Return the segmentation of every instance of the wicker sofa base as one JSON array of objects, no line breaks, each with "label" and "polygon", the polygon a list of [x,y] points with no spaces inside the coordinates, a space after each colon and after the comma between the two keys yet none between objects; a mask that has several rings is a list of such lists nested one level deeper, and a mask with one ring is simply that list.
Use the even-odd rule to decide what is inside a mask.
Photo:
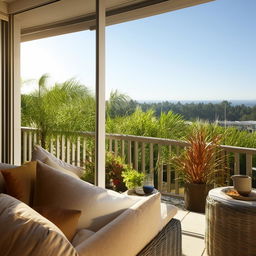
[{"label": "wicker sofa base", "polygon": [[172,219],[161,231],[137,256],[181,256],[182,252],[182,248],[181,246],[182,242],[181,233],[181,225],[180,221],[176,219]]}]

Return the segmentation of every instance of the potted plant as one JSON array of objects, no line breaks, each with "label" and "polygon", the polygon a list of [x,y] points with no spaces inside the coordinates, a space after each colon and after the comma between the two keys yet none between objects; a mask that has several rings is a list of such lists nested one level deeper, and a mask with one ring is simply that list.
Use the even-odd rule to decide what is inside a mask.
[{"label": "potted plant", "polygon": [[[114,189],[115,191],[122,192],[126,191],[127,189],[123,180],[122,173],[124,171],[130,169],[130,167],[124,163],[123,159],[120,157],[116,156],[111,152],[106,152],[106,161],[105,165],[106,175],[106,188],[110,189]],[[85,171],[83,177],[82,175],[82,179],[93,184],[94,184],[94,176],[95,164],[95,160],[93,156],[90,156],[86,161],[84,165],[85,165]],[[87,155],[91,155],[88,152]]]},{"label": "potted plant", "polygon": [[144,178],[144,174],[137,171],[128,166],[127,170],[123,171],[122,173],[123,181],[124,181],[126,186],[128,189],[128,194],[133,194],[134,192],[137,187],[141,187],[143,183]]},{"label": "potted plant", "polygon": [[214,135],[209,136],[206,127],[202,125],[198,125],[193,128],[191,133],[186,140],[189,144],[180,155],[172,156],[172,164],[179,174],[179,178],[184,182],[184,197],[186,209],[197,212],[205,212],[205,204],[207,195],[210,189],[213,188],[217,174],[224,171],[222,168],[225,160],[221,157],[220,149],[221,135]]}]

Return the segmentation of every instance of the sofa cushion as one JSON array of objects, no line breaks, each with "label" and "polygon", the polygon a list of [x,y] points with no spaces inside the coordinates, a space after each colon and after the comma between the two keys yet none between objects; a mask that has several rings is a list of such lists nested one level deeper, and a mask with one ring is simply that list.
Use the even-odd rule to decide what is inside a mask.
[{"label": "sofa cushion", "polygon": [[71,171],[64,168],[48,157],[46,157],[45,161],[43,162],[47,165],[54,168],[55,169],[70,175],[74,177],[79,179],[79,176],[75,173]]},{"label": "sofa cushion", "polygon": [[101,229],[82,243],[75,247],[80,256],[121,256],[119,255],[126,256],[137,255],[158,233],[161,229],[161,224],[160,193],[158,193],[148,197],[144,197],[120,215],[107,225]]},{"label": "sofa cushion", "polygon": [[94,234],[96,233],[88,229],[81,229],[79,230],[78,230],[74,237],[72,241],[72,245],[75,247],[82,243],[83,242],[87,239]]},{"label": "sofa cushion", "polygon": [[44,206],[75,209],[81,210],[82,212],[78,225],[78,229],[82,228],[86,228],[94,231],[98,230],[116,217],[126,209],[139,200],[120,194],[116,192],[98,187],[86,182],[56,170],[50,167],[39,161],[37,167],[37,172],[35,196],[35,206]]},{"label": "sofa cushion", "polygon": [[46,255],[63,256],[78,256],[76,251],[58,227],[45,218],[28,206],[20,201],[8,195],[0,194],[0,249],[1,255],[10,256],[18,255],[27,256],[42,256]]},{"label": "sofa cushion", "polygon": [[30,162],[22,166],[10,169],[2,170],[1,171],[5,181],[7,195],[8,194],[12,196],[29,205],[32,205],[33,199],[34,187],[36,171],[36,162],[34,161],[35,162]]},{"label": "sofa cushion", "polygon": [[177,211],[177,207],[173,205],[164,203],[161,203],[161,228],[162,228],[167,225],[172,218],[176,215]]},{"label": "sofa cushion", "polygon": [[84,171],[83,170],[82,168],[74,166],[63,161],[57,158],[49,152],[44,149],[40,146],[39,145],[35,145],[32,154],[32,159],[33,161],[40,160],[41,162],[45,162],[47,158],[48,158],[54,162],[61,167],[65,169],[74,173],[80,177],[82,176]]},{"label": "sofa cushion", "polygon": [[81,211],[77,210],[67,209],[54,208],[48,207],[35,207],[34,210],[35,210],[39,213],[57,226],[65,235],[68,239],[71,242],[76,232],[77,228],[78,221],[81,214]]},{"label": "sofa cushion", "polygon": [[[5,186],[5,181],[1,172],[0,173],[0,193],[2,193],[6,191]],[[17,166],[9,164],[1,163],[0,164],[0,170],[11,169],[17,167]]]}]

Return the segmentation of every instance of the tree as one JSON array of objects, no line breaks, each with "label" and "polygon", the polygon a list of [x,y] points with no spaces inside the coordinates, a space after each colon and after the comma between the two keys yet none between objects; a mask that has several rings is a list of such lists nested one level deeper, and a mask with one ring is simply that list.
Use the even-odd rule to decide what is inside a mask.
[{"label": "tree", "polygon": [[125,94],[123,94],[115,90],[116,91],[111,91],[109,100],[106,103],[106,110],[107,118],[112,118],[126,116],[131,114],[135,111],[137,103],[136,101],[131,100],[131,98]]},{"label": "tree", "polygon": [[62,132],[68,132],[85,130],[88,131],[95,131],[95,100],[94,98],[86,87],[75,80],[71,79],[63,83],[57,83],[52,86],[47,86],[49,75],[43,74],[38,81],[38,88],[30,94],[23,94],[21,98],[22,120],[22,125],[38,128],[40,138],[43,147],[46,147],[46,137],[55,131]]}]

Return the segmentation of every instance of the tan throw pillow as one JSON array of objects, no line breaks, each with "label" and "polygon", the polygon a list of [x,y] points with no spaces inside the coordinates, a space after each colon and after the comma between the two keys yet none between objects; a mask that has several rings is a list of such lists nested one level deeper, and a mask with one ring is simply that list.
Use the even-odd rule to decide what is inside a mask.
[{"label": "tan throw pillow", "polygon": [[54,208],[46,207],[34,207],[34,211],[35,210],[53,223],[63,232],[70,242],[73,238],[76,232],[78,221],[81,214],[81,211],[77,210],[67,209]]},{"label": "tan throw pillow", "polygon": [[60,172],[38,161],[35,196],[35,206],[77,209],[82,211],[78,225],[78,229],[85,228],[94,231],[98,230],[139,200],[138,198],[134,198],[123,195],[116,192],[98,187]]},{"label": "tan throw pillow", "polygon": [[151,196],[143,198],[124,212],[111,222],[77,246],[76,249],[79,255],[88,256],[102,255],[107,256],[126,256],[137,255],[158,233],[161,229],[161,209],[160,205],[161,201],[161,197],[160,192]]},{"label": "tan throw pillow", "polygon": [[29,205],[32,205],[34,192],[34,187],[36,172],[36,167],[37,163],[34,161],[23,165],[23,166],[18,167],[11,169],[1,170],[3,176],[5,181],[6,189],[7,194],[8,194]]},{"label": "tan throw pillow", "polygon": [[66,169],[59,165],[55,162],[49,158],[47,157],[44,162],[46,164],[51,167],[53,167],[53,168],[69,175],[73,176],[75,178],[79,178],[79,176],[75,173]]},{"label": "tan throw pillow", "polygon": [[57,158],[49,152],[44,149],[40,146],[39,145],[35,145],[32,154],[32,160],[34,161],[38,160],[42,162],[45,162],[46,158],[48,158],[54,162],[61,167],[76,174],[79,178],[80,177],[83,175],[84,171],[82,168],[74,166],[63,161]]},{"label": "tan throw pillow", "polygon": [[12,197],[4,194],[0,194],[0,254],[8,256],[18,255],[27,256],[43,256],[47,255],[62,256],[78,256],[77,252],[67,239],[59,228],[28,206],[27,205]]}]

